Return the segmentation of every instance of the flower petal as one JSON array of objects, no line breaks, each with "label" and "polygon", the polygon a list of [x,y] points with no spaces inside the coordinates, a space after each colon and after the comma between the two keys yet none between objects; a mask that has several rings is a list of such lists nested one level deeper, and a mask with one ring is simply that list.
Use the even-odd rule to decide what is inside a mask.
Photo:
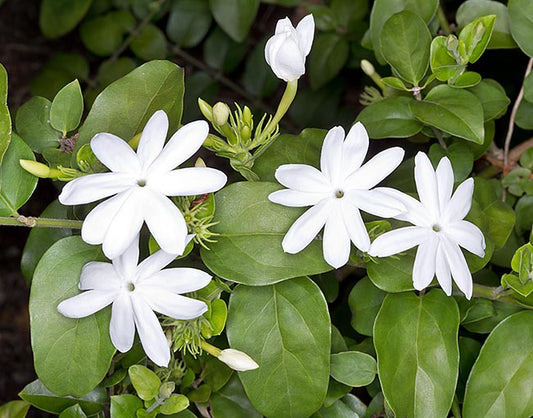
[{"label": "flower petal", "polygon": [[90,142],[91,149],[100,162],[113,172],[135,174],[139,173],[141,168],[138,158],[134,151],[128,143],[122,139],[110,133],[99,133],[94,136]]},{"label": "flower petal", "polygon": [[345,179],[343,186],[346,190],[357,189],[369,190],[375,186],[388,176],[391,172],[395,170],[402,160],[405,152],[399,147],[395,147],[386,150],[379,153]]},{"label": "flower petal", "polygon": [[341,126],[337,126],[329,130],[324,140],[321,152],[320,166],[323,174],[329,179],[330,183],[336,187],[340,180],[340,175],[343,168],[342,164],[343,160],[343,144],[345,137],[345,131]]},{"label": "flower petal", "polygon": [[440,241],[437,249],[436,260],[436,274],[438,283],[446,294],[446,295],[450,296],[452,292],[452,281],[450,268],[444,251]]},{"label": "flower petal", "polygon": [[435,275],[437,251],[439,240],[432,233],[427,240],[419,244],[415,258],[413,269],[413,284],[415,289],[420,290],[428,287]]},{"label": "flower petal", "polygon": [[137,151],[138,157],[142,165],[144,172],[161,152],[167,135],[169,123],[166,113],[162,110],[157,110],[150,118],[146,124],[142,132]]},{"label": "flower petal", "polygon": [[323,244],[323,252],[325,261],[335,268],[340,268],[348,262],[351,246],[351,241],[345,226],[340,201],[337,204],[331,205],[330,213],[324,227]]},{"label": "flower petal", "polygon": [[300,216],[289,229],[282,242],[282,246],[285,252],[293,254],[300,252],[313,240],[322,228],[327,220],[329,207],[329,199],[325,199],[309,209]]},{"label": "flower petal", "polygon": [[311,206],[317,204],[321,200],[328,196],[329,194],[322,192],[323,193],[317,192],[316,193],[310,192],[305,192],[289,189],[285,189],[283,190],[279,190],[269,194],[268,198],[271,202],[279,204],[290,207],[302,207]]},{"label": "flower petal", "polygon": [[382,192],[384,188],[376,188],[371,190],[352,190],[348,192],[346,197],[352,201],[354,205],[365,212],[381,217],[388,218],[398,215],[406,210],[405,206],[397,199],[393,198],[390,194]]},{"label": "flower petal", "polygon": [[364,252],[368,252],[370,248],[370,239],[364,223],[358,208],[355,205],[351,204],[349,200],[343,199],[342,217],[348,234],[355,247]]},{"label": "flower petal", "polygon": [[468,213],[471,207],[474,185],[474,181],[472,178],[468,178],[458,186],[456,190],[445,209],[444,217],[446,222],[457,220],[462,220]]},{"label": "flower petal", "polygon": [[[418,152],[415,158],[415,167],[414,171],[415,175],[415,181],[420,201],[432,217],[436,220],[440,218],[439,197],[439,191],[435,172],[431,163],[427,155],[422,152]],[[444,178],[440,180],[444,183],[448,183],[449,179]],[[445,176],[450,174],[443,170],[442,174]],[[452,184],[453,182],[453,173],[452,175]]]},{"label": "flower petal", "polygon": [[139,258],[139,234],[137,234],[125,252],[118,257],[112,260],[113,266],[120,275],[121,277],[126,278],[134,277],[136,272]]},{"label": "flower petal", "polygon": [[195,318],[207,311],[207,305],[202,301],[175,294],[164,289],[157,287],[147,286],[143,284],[137,288],[146,302],[150,307],[153,310],[169,317],[182,320],[187,320]]},{"label": "flower petal", "polygon": [[208,134],[209,129],[206,121],[195,121],[187,124],[180,128],[171,138],[156,159],[152,163],[147,172],[147,176],[168,172],[180,165],[198,151]]},{"label": "flower petal", "polygon": [[483,258],[485,254],[485,250],[486,246],[484,236],[480,229],[476,225],[464,220],[460,220],[449,224],[446,228],[446,236],[460,246],[479,257]]},{"label": "flower petal", "polygon": [[369,253],[372,256],[385,257],[405,251],[425,241],[430,233],[427,229],[416,226],[401,228],[387,232],[377,237],[372,243]]},{"label": "flower petal", "polygon": [[145,259],[138,265],[137,270],[138,284],[149,278],[160,271],[169,264],[176,258],[176,254],[171,254],[166,252],[162,250],[159,250]]},{"label": "flower petal", "polygon": [[57,308],[60,313],[65,316],[71,318],[82,318],[91,315],[112,303],[118,292],[112,291],[89,290],[61,302]]},{"label": "flower petal", "polygon": [[211,280],[211,275],[200,270],[192,268],[169,268],[155,273],[148,277],[137,282],[143,286],[148,286],[157,287],[173,293],[180,294],[196,291],[206,286]]},{"label": "flower petal", "polygon": [[135,333],[134,315],[130,297],[127,293],[123,293],[115,299],[112,306],[112,311],[109,330],[112,343],[122,353],[129,351],[133,344]]},{"label": "flower petal", "polygon": [[147,194],[148,202],[143,203],[144,217],[151,233],[159,245],[161,249],[168,253],[179,255],[183,253],[186,244],[185,242],[187,235],[187,226],[182,214],[169,198],[153,191],[147,190]]},{"label": "flower petal", "polygon": [[299,46],[298,40],[294,37],[284,37],[284,35],[279,35],[281,39],[277,39],[269,45],[271,49],[270,56],[271,68],[277,77],[287,82],[295,80],[302,76],[305,72],[305,57]]},{"label": "flower petal", "polygon": [[131,174],[109,172],[105,173],[92,174],[77,178],[69,182],[64,186],[62,191],[58,198],[63,205],[74,205],[90,203],[124,191],[135,185],[135,182]]},{"label": "flower petal", "polygon": [[447,157],[443,157],[440,161],[435,172],[438,188],[438,193],[440,212],[443,215],[445,208],[449,201],[452,195],[454,180],[454,176],[452,166],[450,161]]},{"label": "flower petal", "polygon": [[471,299],[473,287],[472,277],[467,264],[465,258],[458,245],[447,239],[441,239],[441,244],[444,253],[454,281],[458,287],[465,295],[467,299]]},{"label": "flower petal", "polygon": [[331,191],[331,186],[327,178],[317,168],[304,164],[286,164],[279,167],[278,168],[275,173],[275,177],[280,184],[291,189],[304,192],[319,193],[325,193]]},{"label": "flower petal", "polygon": [[296,27],[296,31],[298,38],[300,48],[305,57],[309,54],[313,42],[315,27],[314,19],[312,14],[309,14],[300,21]]},{"label": "flower petal", "polygon": [[162,329],[158,319],[144,300],[140,297],[134,296],[133,291],[131,299],[134,315],[134,319],[142,346],[148,357],[156,364],[162,367],[166,367],[170,360],[170,351],[169,344]]},{"label": "flower petal", "polygon": [[394,216],[395,219],[406,221],[418,226],[423,226],[427,227],[432,226],[433,220],[428,212],[420,202],[412,197],[404,193],[394,189],[385,187],[379,187],[372,190],[378,190],[382,193],[387,195],[392,198],[399,201],[403,205],[405,206],[406,210],[397,215]]},{"label": "flower petal", "polygon": [[167,196],[191,196],[214,192],[220,189],[226,184],[227,178],[223,172],[216,169],[204,167],[191,167],[171,171],[149,178],[147,186]]},{"label": "flower petal", "polygon": [[343,145],[343,169],[346,177],[356,170],[359,169],[365,158],[368,150],[369,142],[369,138],[366,130],[360,122],[353,125],[347,135]]},{"label": "flower petal", "polygon": [[80,290],[98,290],[102,291],[119,290],[121,285],[121,280],[117,274],[112,264],[104,262],[91,261],[83,266],[80,278],[79,287]]}]

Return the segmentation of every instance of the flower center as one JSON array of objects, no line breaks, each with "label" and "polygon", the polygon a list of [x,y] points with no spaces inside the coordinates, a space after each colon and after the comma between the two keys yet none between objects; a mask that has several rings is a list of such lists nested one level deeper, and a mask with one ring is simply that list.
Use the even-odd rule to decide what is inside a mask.
[{"label": "flower center", "polygon": [[146,182],[147,183],[145,179],[139,179],[138,181],[137,179],[137,184],[139,187],[143,187],[146,186]]},{"label": "flower center", "polygon": [[340,199],[341,198],[344,196],[344,191],[340,189],[337,189],[335,192],[335,197]]},{"label": "flower center", "polygon": [[126,284],[126,288],[129,292],[133,292],[135,290],[135,286],[133,282],[129,282]]},{"label": "flower center", "polygon": [[437,232],[437,233],[442,231],[442,227],[438,224],[434,224],[432,227],[433,231]]}]

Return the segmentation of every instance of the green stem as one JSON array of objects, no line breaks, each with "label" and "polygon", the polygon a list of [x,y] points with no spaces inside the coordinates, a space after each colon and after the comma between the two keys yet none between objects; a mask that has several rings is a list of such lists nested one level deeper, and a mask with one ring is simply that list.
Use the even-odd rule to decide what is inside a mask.
[{"label": "green stem", "polygon": [[454,396],[452,404],[452,409],[451,407],[452,413],[454,418],[461,418],[461,412],[458,399],[456,394],[454,394]]},{"label": "green stem", "polygon": [[437,10],[437,16],[440,26],[442,30],[445,35],[449,35],[452,31],[446,17],[441,5],[439,3],[439,6]]},{"label": "green stem", "polygon": [[23,226],[32,228],[35,227],[62,228],[81,229],[83,222],[78,220],[60,219],[30,217],[28,217],[21,215],[17,217],[0,217],[0,225],[13,226]]},{"label": "green stem", "polygon": [[200,345],[201,348],[210,354],[216,357],[219,357],[221,353],[221,350],[218,348],[210,344],[203,340],[201,340]]}]

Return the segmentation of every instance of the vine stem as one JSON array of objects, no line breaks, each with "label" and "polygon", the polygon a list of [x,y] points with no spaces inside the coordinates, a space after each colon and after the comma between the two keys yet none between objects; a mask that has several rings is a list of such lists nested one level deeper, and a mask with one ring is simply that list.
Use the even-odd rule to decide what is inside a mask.
[{"label": "vine stem", "polygon": [[60,219],[48,218],[28,217],[21,215],[17,217],[0,217],[0,225],[13,226],[20,226],[32,228],[36,227],[59,228],[81,229],[83,222],[78,220]]}]

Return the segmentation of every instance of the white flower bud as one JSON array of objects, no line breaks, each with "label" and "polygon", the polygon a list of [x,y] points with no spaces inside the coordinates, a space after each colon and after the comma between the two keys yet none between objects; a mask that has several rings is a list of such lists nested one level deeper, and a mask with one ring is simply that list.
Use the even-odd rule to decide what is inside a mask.
[{"label": "white flower bud", "polygon": [[212,111],[213,119],[213,123],[219,126],[222,126],[226,124],[230,114],[230,110],[228,106],[228,105],[222,102],[218,102],[213,106]]},{"label": "white flower bud", "polygon": [[221,351],[218,357],[219,360],[227,364],[228,366],[237,371],[245,371],[250,370],[257,369],[259,366],[252,358],[245,353],[241,351],[229,348]]},{"label": "white flower bud", "polygon": [[290,21],[287,17],[278,21],[276,27],[275,34],[267,42],[265,49],[265,59],[270,66],[277,77],[287,82],[295,80],[305,73],[305,60],[311,49],[314,35],[315,26],[313,17],[310,13],[300,21],[296,28],[293,27]]}]

